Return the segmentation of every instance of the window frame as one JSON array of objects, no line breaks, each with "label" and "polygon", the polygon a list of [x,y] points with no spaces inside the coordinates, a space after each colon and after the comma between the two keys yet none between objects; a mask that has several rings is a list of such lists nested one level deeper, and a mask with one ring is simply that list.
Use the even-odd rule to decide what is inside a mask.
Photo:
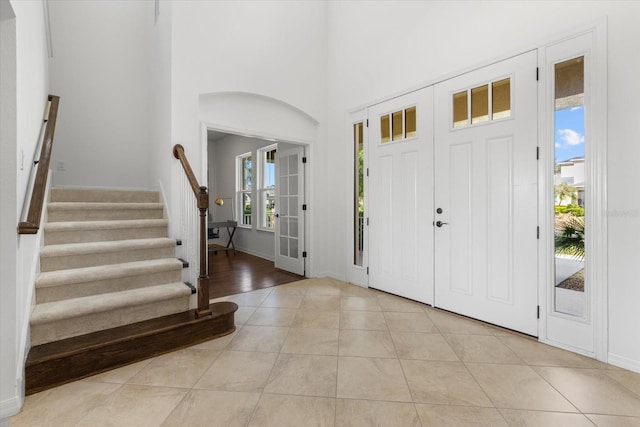
[{"label": "window frame", "polygon": [[[255,163],[252,152],[245,152],[247,153],[240,154],[236,156],[236,199],[238,216],[237,221],[238,222],[237,226],[243,228],[252,228],[255,203],[253,199],[253,189],[254,187],[253,182],[255,167]],[[248,157],[251,161],[251,183],[248,189],[244,187],[243,176],[244,162]],[[250,204],[251,208],[251,213],[249,217],[249,223],[245,223],[247,217],[244,212],[244,195],[248,195],[251,202]]]},{"label": "window frame", "polygon": [[[502,76],[493,78],[490,80],[480,82],[471,86],[450,92],[450,131],[456,131],[490,124],[502,121],[511,120],[515,119],[514,96],[514,89],[515,74],[507,74]],[[500,83],[508,79],[510,87],[509,91],[510,107],[508,116],[494,118],[493,105],[493,87],[495,83]],[[472,91],[480,88],[486,85],[488,89],[487,98],[487,119],[473,123],[473,117],[472,106],[473,102]],[[466,92],[467,123],[456,125],[455,118],[454,96]]]},{"label": "window frame", "polygon": [[[257,157],[259,160],[258,165],[258,181],[257,190],[257,210],[260,214],[256,224],[256,229],[262,231],[275,233],[275,214],[277,213],[276,200],[277,174],[275,158],[278,148],[278,144],[276,143],[257,149]],[[274,150],[274,156],[273,161],[274,169],[273,184],[270,188],[265,186],[266,178],[266,154]],[[267,191],[273,191],[273,209],[272,214],[274,217],[272,228],[266,225],[267,211],[268,206],[265,201],[265,196]]]}]

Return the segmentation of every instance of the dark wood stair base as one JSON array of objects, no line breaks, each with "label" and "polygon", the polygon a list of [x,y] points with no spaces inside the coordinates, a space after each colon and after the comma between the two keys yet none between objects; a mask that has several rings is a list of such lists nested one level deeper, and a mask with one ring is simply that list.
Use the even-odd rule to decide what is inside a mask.
[{"label": "dark wood stair base", "polygon": [[54,342],[31,347],[25,366],[26,394],[28,395],[116,368],[229,334],[235,331],[234,314],[238,307],[234,302],[218,302],[209,305],[212,315],[198,318],[195,310],[175,314]]}]

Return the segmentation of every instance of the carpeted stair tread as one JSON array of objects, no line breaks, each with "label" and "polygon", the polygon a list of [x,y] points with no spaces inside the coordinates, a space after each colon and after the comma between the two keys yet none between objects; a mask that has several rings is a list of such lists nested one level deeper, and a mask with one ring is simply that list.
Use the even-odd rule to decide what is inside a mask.
[{"label": "carpeted stair tread", "polygon": [[94,189],[58,188],[52,188],[50,194],[50,202],[135,202],[151,202],[156,203],[160,201],[160,197],[157,191],[128,190],[112,189],[102,189],[98,190]]},{"label": "carpeted stair tread", "polygon": [[84,221],[115,220],[144,219],[162,219],[164,212],[162,203],[140,203],[128,202],[124,203],[108,202],[54,202],[48,204],[47,217],[47,222]]},{"label": "carpeted stair tread", "polygon": [[152,239],[137,239],[113,241],[76,243],[52,245],[44,246],[41,250],[41,258],[61,256],[66,256],[83,255],[89,253],[101,253],[120,252],[128,250],[141,250],[150,248],[165,247],[173,247],[177,244],[175,240],[168,238],[156,238]]},{"label": "carpeted stair tread", "polygon": [[168,238],[150,238],[142,239],[118,240],[95,242],[60,244],[44,246],[41,250],[40,256],[41,266],[41,272],[57,271],[61,270],[113,264],[164,258],[175,256],[176,241]]},{"label": "carpeted stair tread", "polygon": [[44,229],[45,230],[44,239],[45,245],[90,242],[166,237],[167,235],[168,221],[165,219],[128,219],[126,220],[73,221],[52,222],[45,224]]},{"label": "carpeted stair tread", "polygon": [[191,291],[183,282],[176,282],[162,285],[133,289],[125,291],[96,295],[41,304],[37,304],[31,314],[31,324],[32,328],[42,324],[81,317],[131,307],[146,305],[176,298],[189,298]]},{"label": "carpeted stair tread", "polygon": [[160,203],[138,203],[130,202],[126,203],[108,202],[50,202],[48,206],[49,211],[62,211],[85,210],[107,210],[111,209],[116,210],[136,210],[147,209],[149,210],[162,209],[163,205]]},{"label": "carpeted stair tread", "polygon": [[85,221],[70,221],[47,223],[44,228],[46,232],[79,231],[82,230],[95,230],[99,229],[108,230],[135,228],[167,227],[168,221],[164,219],[135,219],[133,220],[115,220]]},{"label": "carpeted stair tread", "polygon": [[86,282],[89,280],[94,281],[99,281],[141,275],[156,272],[170,270],[182,270],[183,266],[182,262],[175,258],[167,258],[163,259],[158,259],[106,265],[45,272],[41,273],[36,281],[36,289]]}]

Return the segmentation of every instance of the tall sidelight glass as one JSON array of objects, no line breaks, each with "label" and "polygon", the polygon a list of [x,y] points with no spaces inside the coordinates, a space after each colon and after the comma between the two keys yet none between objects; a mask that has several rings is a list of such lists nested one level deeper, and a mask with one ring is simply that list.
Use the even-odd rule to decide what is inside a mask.
[{"label": "tall sidelight glass", "polygon": [[363,121],[353,125],[354,157],[354,237],[354,246],[353,263],[357,266],[363,266],[364,242],[364,149],[364,136]]},{"label": "tall sidelight glass", "polygon": [[559,313],[585,318],[587,314],[587,297],[589,290],[585,281],[585,201],[585,172],[586,168],[585,145],[588,139],[585,130],[584,56],[580,56],[554,64],[554,124],[555,146],[554,181],[554,203],[555,219],[554,224],[555,264],[554,299],[555,303],[554,310]]}]

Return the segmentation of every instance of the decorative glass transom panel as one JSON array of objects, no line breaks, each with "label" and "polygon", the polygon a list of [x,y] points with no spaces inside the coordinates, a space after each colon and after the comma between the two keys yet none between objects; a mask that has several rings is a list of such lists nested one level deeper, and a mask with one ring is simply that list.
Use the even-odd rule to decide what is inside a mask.
[{"label": "decorative glass transom panel", "polygon": [[396,142],[415,137],[417,134],[416,106],[412,106],[405,109],[399,110],[380,116],[381,143],[386,143],[392,141]]},{"label": "decorative glass transom panel", "polygon": [[506,78],[458,92],[452,95],[452,117],[453,129],[462,128],[467,126],[511,117],[511,85],[510,78]]}]

